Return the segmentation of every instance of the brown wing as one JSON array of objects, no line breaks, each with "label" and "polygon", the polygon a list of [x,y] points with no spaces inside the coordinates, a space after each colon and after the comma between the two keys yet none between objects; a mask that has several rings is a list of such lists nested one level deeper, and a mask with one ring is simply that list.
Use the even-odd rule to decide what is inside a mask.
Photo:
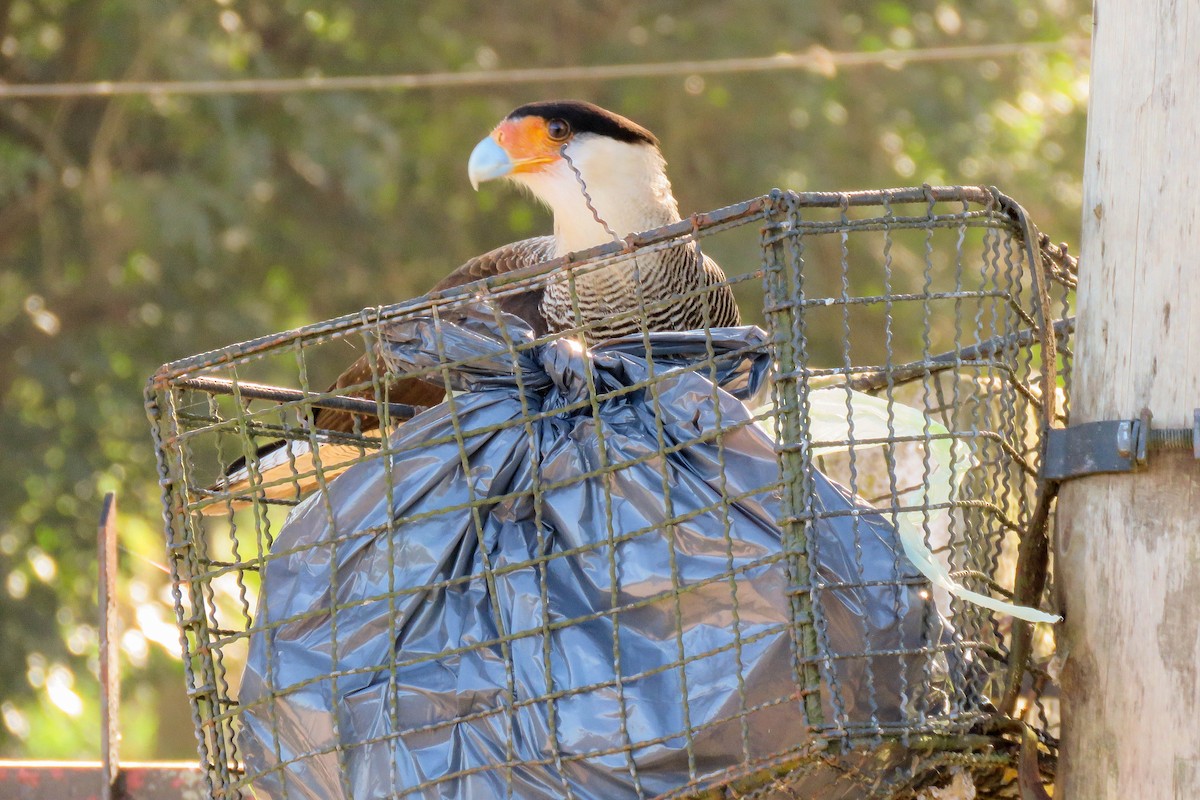
[{"label": "brown wing", "polygon": [[[554,241],[552,236],[542,236],[514,242],[471,259],[436,284],[432,291],[442,291],[539,263],[554,257]],[[387,402],[424,406],[436,405],[444,396],[444,386],[415,379],[402,379],[392,383],[387,392]],[[375,399],[371,386],[349,392],[341,391],[349,387],[372,382],[371,357],[376,358],[376,375],[383,376],[387,369],[376,354],[363,356],[341,374],[328,391],[368,399]],[[540,309],[541,289],[505,296],[498,304],[501,310],[519,317],[531,325],[539,336],[546,332],[545,320]],[[356,417],[360,431],[371,430],[378,426],[377,418],[333,409],[318,409],[313,420],[317,428],[348,433],[355,429]]]},{"label": "brown wing", "polygon": [[503,274],[551,259],[554,255],[554,240],[552,236],[539,236],[511,243],[470,259],[435,285],[431,291],[442,291],[496,275]]}]

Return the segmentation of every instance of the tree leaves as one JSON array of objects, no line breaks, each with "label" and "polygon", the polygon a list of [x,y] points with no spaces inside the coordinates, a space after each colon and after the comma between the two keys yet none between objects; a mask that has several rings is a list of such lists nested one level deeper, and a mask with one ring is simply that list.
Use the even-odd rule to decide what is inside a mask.
[{"label": "tree leaves", "polygon": [[[127,632],[125,726],[129,757],[188,757],[194,745],[179,676],[163,679],[168,649],[145,636],[152,619],[138,608],[164,602],[158,488],[140,394],[143,380],[162,362],[255,336],[419,294],[467,258],[499,244],[550,229],[546,213],[514,193],[471,193],[465,174],[465,155],[504,113],[524,101],[557,96],[585,97],[635,117],[660,135],[683,211],[706,210],[772,189],[850,189],[932,181],[994,183],[1023,203],[1044,230],[1071,240],[1078,228],[1086,82],[1085,63],[1070,51],[1002,60],[797,72],[515,85],[483,90],[182,97],[70,98],[0,102],[0,495],[0,720],[0,754],[45,757],[96,755],[87,716],[97,714],[94,684],[94,520],[103,490],[121,492],[123,623]],[[1086,36],[1088,4],[1080,0],[989,0],[966,7],[942,2],[734,0],[694,4],[567,1],[521,6],[448,0],[436,4],[247,0],[176,4],[129,0],[101,3],[16,0],[0,4],[0,80],[11,83],[94,80],[203,79],[448,71],[758,56],[820,44],[833,52]],[[69,720],[45,688],[49,670],[82,699],[81,717]]]}]

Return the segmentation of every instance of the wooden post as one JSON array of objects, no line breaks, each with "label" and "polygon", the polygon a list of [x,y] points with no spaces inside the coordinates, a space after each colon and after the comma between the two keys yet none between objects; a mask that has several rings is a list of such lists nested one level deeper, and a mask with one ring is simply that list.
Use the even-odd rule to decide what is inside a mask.
[{"label": "wooden post", "polygon": [[98,532],[99,578],[98,602],[100,617],[100,660],[99,664],[101,719],[101,800],[112,800],[119,795],[119,704],[118,649],[116,599],[117,551],[116,496],[110,491],[104,498]]},{"label": "wooden post", "polygon": [[[1148,408],[1156,428],[1190,428],[1200,393],[1200,5],[1164,0],[1096,0],[1084,192],[1084,210],[1072,422],[1136,418]],[[1057,797],[1069,800],[1182,800],[1200,797],[1200,462],[1189,452],[1151,453],[1148,467],[1134,474],[1086,477],[1065,484],[1058,504],[1057,579],[1066,618],[1060,640],[1064,723]]]}]

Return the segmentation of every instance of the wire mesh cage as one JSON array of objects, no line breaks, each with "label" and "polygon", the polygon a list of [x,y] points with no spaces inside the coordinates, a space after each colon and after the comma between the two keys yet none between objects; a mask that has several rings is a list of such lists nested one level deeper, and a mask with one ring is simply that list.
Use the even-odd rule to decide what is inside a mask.
[{"label": "wire mesh cage", "polygon": [[[962,186],[855,193],[774,193],[597,249],[403,304],[381,307],[165,365],[150,381],[146,399],[158,450],[170,565],[200,757],[214,797],[611,797],[726,796],[899,797],[968,777],[982,796],[1009,796],[1052,773],[1058,715],[1047,667],[1054,647],[1050,613],[1038,612],[1051,577],[1048,541],[1054,486],[1038,479],[1044,429],[1066,423],[1073,261],[1035,231],[1021,208],[996,191]],[[730,277],[587,315],[582,297],[594,276],[638,275],[649,257],[684,250],[719,255]],[[730,288],[753,326],[668,332],[646,322],[670,304],[694,304],[705,320]],[[514,300],[558,283],[572,300],[576,325],[547,334],[506,312]],[[359,381],[317,392],[345,361],[366,354]],[[427,404],[394,402],[390,389],[407,381],[424,385]],[[597,319],[628,334],[599,341]],[[326,411],[342,413],[343,426],[319,425]]]}]

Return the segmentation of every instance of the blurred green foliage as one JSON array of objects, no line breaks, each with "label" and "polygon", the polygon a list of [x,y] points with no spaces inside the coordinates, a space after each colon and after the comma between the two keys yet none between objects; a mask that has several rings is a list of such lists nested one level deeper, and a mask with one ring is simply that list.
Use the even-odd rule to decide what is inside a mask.
[{"label": "blurred green foliage", "polygon": [[[1079,47],[1009,58],[865,67],[846,70],[518,85],[455,90],[190,97],[156,94],[127,98],[0,101],[0,631],[0,756],[95,757],[98,751],[95,523],[103,491],[120,492],[125,757],[190,758],[194,746],[162,562],[160,499],[140,391],[159,363],[256,336],[419,294],[469,255],[548,228],[547,216],[513,191],[470,192],[464,163],[471,148],[505,112],[523,102],[560,96],[583,97],[625,113],[659,133],[683,210],[707,210],[781,187],[828,190],[934,183],[993,183],[1023,203],[1044,231],[1072,242],[1079,227],[1087,74]],[[1088,0],[825,0],[727,0],[688,3],[591,0],[533,3],[224,0],[165,3],[154,0],[0,0],[0,81],[13,84],[97,80],[179,80],[403,73],[761,56],[819,46],[836,52],[997,42],[1087,40]]]}]

